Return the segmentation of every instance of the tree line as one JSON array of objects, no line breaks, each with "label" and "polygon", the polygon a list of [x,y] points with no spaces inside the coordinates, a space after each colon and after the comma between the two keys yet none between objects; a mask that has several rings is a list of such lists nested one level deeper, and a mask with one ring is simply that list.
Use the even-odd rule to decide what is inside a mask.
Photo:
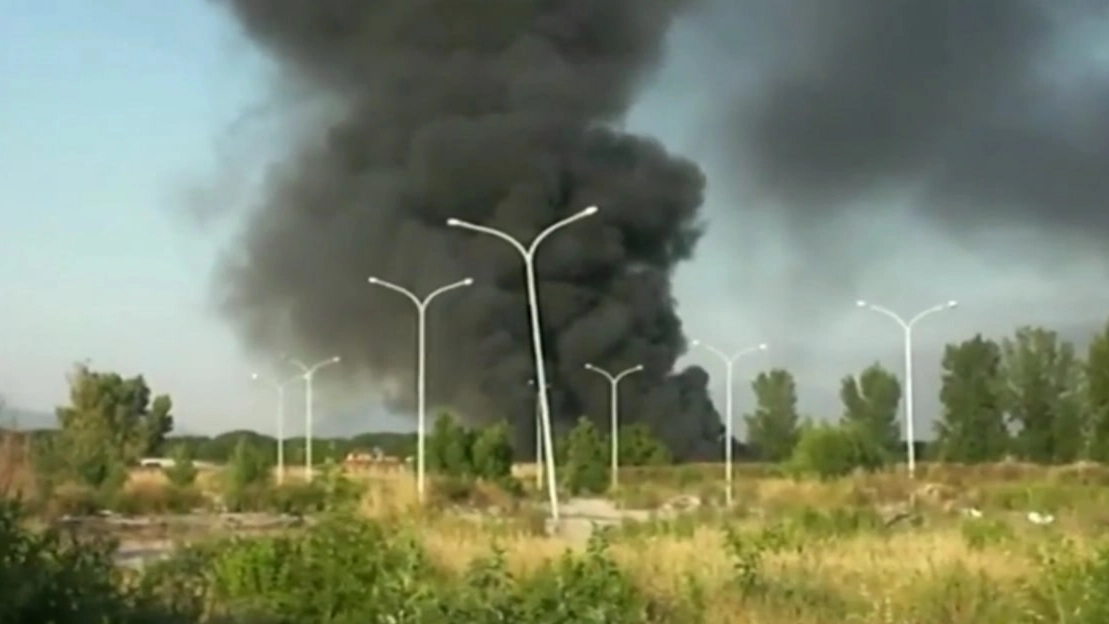
[{"label": "tree line", "polygon": [[[941,461],[971,463],[995,461],[1007,457],[1038,463],[1064,463],[1078,460],[1109,461],[1109,323],[1082,352],[1051,330],[1038,327],[1021,327],[1011,336],[996,340],[979,335],[945,347],[941,361],[940,413],[934,418],[933,441],[919,449],[918,455]],[[173,403],[169,395],[155,395],[142,375],[127,377],[78,365],[69,377],[69,403],[57,409],[58,430],[34,432],[36,443],[52,461],[91,482],[114,478],[109,472],[151,456],[166,456],[174,447],[198,462],[226,463],[242,443],[271,459],[276,456],[276,439],[245,429],[213,436],[173,436]],[[779,463],[791,459],[809,430],[815,438],[837,435],[865,441],[866,448],[891,460],[903,457],[902,388],[897,374],[876,363],[840,380],[841,413],[808,416],[799,412],[796,380],[788,370],[779,368],[759,373],[750,384],[756,404],[744,417],[748,436],[737,457]],[[398,458],[415,454],[415,434],[366,433],[350,437],[313,439],[313,456],[318,462],[341,461],[349,452],[376,449]],[[291,466],[304,461],[304,438],[286,440],[286,460]],[[622,433],[631,446],[654,437],[643,424]],[[653,453],[662,447],[642,442]],[[555,445],[562,449],[568,446],[565,439]]]},{"label": "tree line", "polygon": [[[1109,324],[1093,338],[1084,354],[1054,331],[1039,327],[1021,327],[1011,336],[996,340],[979,335],[945,347],[941,361],[940,413],[934,419],[933,440],[927,445],[925,454],[933,460],[963,463],[993,462],[1008,457],[1030,462],[1055,464],[1084,460],[1109,462]],[[751,384],[757,406],[746,417],[748,443],[759,460],[784,461],[792,456],[807,430],[842,427],[862,436],[873,449],[898,457],[902,451],[901,423],[902,388],[897,375],[876,363],[857,374],[845,377],[839,386],[842,409],[836,420],[821,419],[823,426],[799,413],[795,380],[788,370],[776,369],[759,374]]]}]

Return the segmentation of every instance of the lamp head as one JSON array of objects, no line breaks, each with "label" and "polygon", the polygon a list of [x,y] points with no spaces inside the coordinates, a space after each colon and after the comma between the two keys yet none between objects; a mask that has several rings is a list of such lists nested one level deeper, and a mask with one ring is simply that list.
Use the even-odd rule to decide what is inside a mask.
[{"label": "lamp head", "polygon": [[590,363],[586,363],[584,366],[585,369],[590,370],[594,370],[595,368],[595,366],[594,365]]},{"label": "lamp head", "polygon": [[373,284],[377,284],[381,281],[376,277],[372,276],[368,278],[368,283]]},{"label": "lamp head", "polygon": [[456,227],[461,225],[462,221],[456,218],[450,218],[445,222],[449,226]]},{"label": "lamp head", "polygon": [[259,380],[260,378],[259,374],[257,372],[253,372],[252,374],[251,372],[250,378],[255,381]]},{"label": "lamp head", "polygon": [[954,308],[958,306],[958,302],[955,300],[949,300],[946,304],[947,309],[948,308]]},{"label": "lamp head", "polygon": [[473,278],[468,278],[463,279],[461,283],[462,285],[468,286],[472,285],[474,282]]},{"label": "lamp head", "polygon": [[595,204],[582,210],[580,214],[584,216],[590,216],[595,214],[599,212],[599,208]]},{"label": "lamp head", "polygon": [[636,366],[631,370],[639,372],[640,371],[644,370],[644,368],[641,364]]},{"label": "lamp head", "polygon": [[861,308],[869,306],[868,305],[868,304],[865,300],[859,299],[860,300],[856,300],[856,306]]},{"label": "lamp head", "polygon": [[694,339],[690,341],[690,346],[692,347],[696,347],[702,345],[702,341],[699,339]]},{"label": "lamp head", "polygon": [[768,345],[766,343],[762,343],[758,345],[758,349],[762,351],[764,351],[768,349]]},{"label": "lamp head", "polygon": [[338,363],[341,362],[341,357],[337,355],[332,358],[331,359],[330,361],[334,363]]}]

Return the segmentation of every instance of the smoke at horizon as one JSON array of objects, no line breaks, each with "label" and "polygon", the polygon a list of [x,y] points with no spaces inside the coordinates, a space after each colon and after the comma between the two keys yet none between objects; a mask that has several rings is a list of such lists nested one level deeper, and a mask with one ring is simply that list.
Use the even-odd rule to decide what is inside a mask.
[{"label": "smoke at horizon", "polygon": [[[793,358],[811,358],[811,336],[840,320],[856,297],[880,297],[899,285],[874,258],[885,252],[892,262],[925,239],[972,247],[977,262],[1054,269],[1084,254],[1101,260],[1109,214],[1099,203],[1109,190],[1109,83],[1089,34],[1105,15],[1097,2],[909,0],[793,0],[772,5],[746,0],[698,15],[705,2],[605,1],[462,2],[274,2],[223,0],[249,37],[279,63],[294,92],[327,101],[326,113],[299,127],[286,159],[268,177],[263,197],[219,279],[227,314],[249,345],[261,351],[342,352],[351,375],[411,409],[415,311],[398,295],[365,285],[371,273],[422,293],[469,275],[476,286],[438,299],[430,312],[429,386],[434,404],[452,405],[474,420],[531,420],[531,364],[519,258],[504,243],[443,228],[449,216],[497,226],[526,240],[551,222],[596,202],[603,212],[552,237],[540,255],[543,309],[556,414],[564,426],[582,414],[606,414],[605,382],[580,369],[584,360],[618,369],[643,361],[650,374],[628,380],[624,414],[653,424],[679,451],[708,452],[719,421],[706,393],[707,375],[698,368],[669,374],[686,343],[673,300],[672,275],[699,240],[706,181],[697,166],[649,140],[624,133],[622,124],[662,60],[671,23],[712,36],[725,54],[713,64],[692,53],[702,100],[719,100],[711,183],[739,198],[740,208],[713,208],[718,220],[743,223],[743,237],[718,253],[739,274],[766,268],[768,245],[782,268],[739,303],[759,307],[756,341],[788,331]],[[826,301],[841,299],[846,311],[833,313]]]},{"label": "smoke at horizon", "polygon": [[[526,241],[552,223],[595,204],[601,213],[559,232],[545,241],[536,261],[555,416],[563,427],[584,414],[605,414],[607,382],[582,368],[588,362],[614,370],[642,363],[646,370],[624,384],[628,419],[650,423],[681,456],[713,453],[720,420],[707,396],[707,375],[699,369],[671,372],[686,346],[669,284],[674,266],[689,257],[700,234],[698,215],[706,181],[696,164],[671,154],[658,142],[619,129],[639,89],[661,60],[666,33],[685,3],[681,0],[402,0],[370,2],[362,0],[225,0],[224,5],[254,41],[282,66],[283,78],[328,101],[330,112],[270,173],[258,205],[218,276],[224,312],[252,348],[343,355],[348,372],[382,389],[413,387],[415,309],[403,296],[365,283],[371,274],[423,294],[467,276],[475,285],[437,298],[429,312],[429,396],[431,404],[451,406],[472,422],[511,419],[523,445],[532,440],[532,367],[521,258],[502,241],[445,227],[449,217],[496,227]],[[412,405],[407,392],[385,392],[403,407]]]}]

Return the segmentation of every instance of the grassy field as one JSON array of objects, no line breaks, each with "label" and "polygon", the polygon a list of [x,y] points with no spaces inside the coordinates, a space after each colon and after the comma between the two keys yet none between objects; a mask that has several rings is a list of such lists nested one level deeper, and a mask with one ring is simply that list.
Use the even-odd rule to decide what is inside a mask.
[{"label": "grassy field", "polygon": [[[645,520],[621,520],[619,510],[588,538],[579,533],[547,534],[539,495],[512,495],[495,485],[435,481],[427,504],[419,505],[410,473],[365,471],[343,477],[357,485],[357,500],[337,517],[286,535],[247,539],[218,534],[147,574],[144,591],[156,591],[158,604],[181,599],[181,584],[196,588],[180,621],[227,617],[236,622],[477,622],[658,622],[724,624],[825,624],[829,622],[911,624],[984,624],[1022,622],[1101,624],[1109,623],[1109,469],[1094,464],[1049,468],[1011,463],[972,467],[923,465],[915,481],[896,470],[826,482],[794,480],[777,474],[773,466],[743,466],[737,471],[735,507],[723,509],[719,465],[624,470],[622,489],[611,497],[615,507],[644,510]],[[133,473],[126,488],[132,498],[158,499],[171,487],[158,472]],[[1030,511],[1054,515],[1053,523],[1038,526],[1027,519]],[[215,491],[219,474],[202,474],[197,487]],[[694,509],[663,513],[677,496]],[[10,475],[0,483],[11,490],[18,481]],[[531,483],[527,467],[519,467],[523,483]]]}]

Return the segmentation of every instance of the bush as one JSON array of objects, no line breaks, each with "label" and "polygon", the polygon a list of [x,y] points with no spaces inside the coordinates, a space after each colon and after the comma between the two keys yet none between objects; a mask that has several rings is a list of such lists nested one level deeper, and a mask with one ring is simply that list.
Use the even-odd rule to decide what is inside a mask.
[{"label": "bush", "polygon": [[105,507],[124,515],[175,514],[189,513],[196,509],[204,507],[207,502],[202,493],[193,487],[184,487],[166,483],[147,482],[129,485],[105,500]]},{"label": "bush", "polygon": [[239,441],[224,474],[225,482],[224,503],[229,511],[256,511],[268,508],[270,501],[270,484],[272,477],[272,466],[266,454],[244,440]]},{"label": "bush", "polygon": [[887,462],[885,451],[860,429],[852,424],[836,424],[820,423],[807,425],[802,429],[798,443],[789,462],[789,469],[796,474],[815,476],[824,479],[830,479],[847,475],[856,469],[875,470]]},{"label": "bush", "polygon": [[565,464],[559,472],[564,487],[572,494],[597,494],[606,491],[610,483],[609,454],[605,440],[589,420],[583,417],[569,434],[566,443],[566,457]]},{"label": "bush", "polygon": [[482,430],[474,439],[471,454],[473,466],[473,474],[481,478],[497,481],[510,477],[512,473],[513,453],[508,427],[505,423],[500,423]]},{"label": "bush", "polygon": [[673,464],[673,458],[669,450],[659,439],[654,436],[647,425],[641,423],[619,428],[618,450],[620,466],[659,466]]},{"label": "bush", "polygon": [[178,444],[174,449],[170,456],[173,464],[163,469],[168,480],[173,484],[179,487],[187,487],[193,485],[197,477],[198,471],[193,460],[192,453],[186,445]]},{"label": "bush", "polygon": [[53,530],[34,533],[22,528],[23,510],[10,501],[0,500],[0,585],[3,589],[4,600],[0,600],[0,623],[90,624],[96,622],[110,622],[114,624],[183,624],[194,620],[198,614],[181,614],[176,619],[170,614],[153,608],[152,603],[142,592],[126,590],[121,582],[120,573],[113,560],[116,544],[106,540],[78,540],[71,534]]},{"label": "bush", "polygon": [[427,464],[430,471],[445,475],[460,477],[474,475],[474,467],[472,453],[475,436],[472,432],[460,425],[450,413],[442,413],[436,421],[432,433],[427,440]]}]

